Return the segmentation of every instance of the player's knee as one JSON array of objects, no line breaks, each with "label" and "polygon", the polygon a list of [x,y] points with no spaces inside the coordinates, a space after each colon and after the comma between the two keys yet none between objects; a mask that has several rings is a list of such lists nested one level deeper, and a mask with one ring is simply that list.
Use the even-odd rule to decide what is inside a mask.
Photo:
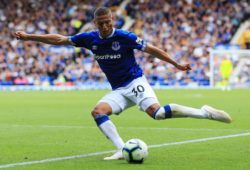
[{"label": "player's knee", "polygon": [[95,108],[91,111],[91,114],[94,119],[95,118],[96,118],[99,113]]},{"label": "player's knee", "polygon": [[91,113],[93,118],[95,118],[99,115],[104,114],[106,114],[102,112],[102,110],[96,107],[91,111]]},{"label": "player's knee", "polygon": [[150,106],[146,109],[147,114],[152,118],[155,119],[155,114],[157,111],[158,110],[159,110],[161,106],[158,104],[154,104]]},{"label": "player's knee", "polygon": [[97,106],[95,107],[94,108],[91,112],[91,113],[94,119],[95,118],[99,116],[97,115],[106,115],[104,114],[109,115],[111,114],[111,110],[108,108],[104,106]]}]

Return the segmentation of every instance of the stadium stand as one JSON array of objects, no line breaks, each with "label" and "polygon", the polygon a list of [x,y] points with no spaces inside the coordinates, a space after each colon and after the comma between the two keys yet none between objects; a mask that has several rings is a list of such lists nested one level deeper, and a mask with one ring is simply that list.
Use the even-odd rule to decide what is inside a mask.
[{"label": "stadium stand", "polygon": [[[143,1],[133,0],[127,6],[127,13],[137,21],[135,23],[131,29],[143,38],[167,51],[179,62],[188,62],[192,63],[193,71],[189,73],[179,72],[174,68],[163,62],[156,59],[140,57],[143,60],[149,60],[154,62],[142,61],[144,62],[143,66],[149,80],[153,84],[157,82],[170,85],[186,85],[192,83],[200,85],[209,85],[209,78],[207,74],[209,73],[209,54],[208,50],[212,47],[222,44],[228,44],[239,26],[246,18],[244,17],[248,14],[240,11],[246,11],[249,6],[246,1],[215,1],[211,0],[205,1],[194,1],[190,0],[184,1],[176,1],[172,0],[167,2],[163,0],[151,1],[147,0]],[[157,67],[153,65],[157,63]]]},{"label": "stadium stand", "polygon": [[[0,7],[0,85],[10,86],[11,85],[37,85],[48,86],[52,85],[59,86],[65,85],[70,86],[79,86],[93,83],[94,82],[107,83],[105,76],[100,70],[97,64],[93,59],[91,51],[64,46],[58,47],[32,42],[19,42],[12,37],[11,33],[17,30],[24,30],[30,33],[57,33],[65,35],[72,35],[78,33],[86,23],[90,23],[93,17],[93,12],[96,7],[101,5],[110,7],[114,10],[119,9],[123,0],[107,0],[101,1],[97,0],[87,1],[82,1],[78,0],[72,1],[62,0],[58,1],[40,0],[1,0]],[[185,62],[190,62],[194,71],[188,72],[179,72],[172,66],[136,50],[136,56],[139,63],[144,70],[145,74],[152,85],[185,86],[191,84],[205,86],[209,86],[209,55],[208,50],[217,45],[229,43],[240,24],[248,18],[250,5],[247,1],[225,0],[202,0],[198,1],[194,0],[177,1],[173,0],[157,0],[153,1],[147,0],[131,0],[126,6],[125,14],[134,20],[132,27],[129,28],[147,41],[169,52],[170,55],[180,63]],[[125,23],[124,17],[118,14],[116,24],[117,28],[121,28]]]}]

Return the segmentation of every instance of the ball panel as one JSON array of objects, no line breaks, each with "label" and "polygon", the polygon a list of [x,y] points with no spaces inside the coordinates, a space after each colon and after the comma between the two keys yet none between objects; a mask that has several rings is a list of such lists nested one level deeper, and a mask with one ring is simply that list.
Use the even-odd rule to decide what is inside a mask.
[{"label": "ball panel", "polygon": [[146,144],[142,140],[138,139],[132,139],[126,142],[122,151],[124,158],[128,161],[126,162],[133,163],[143,163],[143,162],[148,155],[148,148]]}]

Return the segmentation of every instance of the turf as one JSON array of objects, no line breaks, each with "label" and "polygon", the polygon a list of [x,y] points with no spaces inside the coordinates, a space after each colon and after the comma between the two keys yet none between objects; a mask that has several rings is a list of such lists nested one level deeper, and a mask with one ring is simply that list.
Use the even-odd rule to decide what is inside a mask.
[{"label": "turf", "polygon": [[[96,126],[90,115],[91,110],[99,99],[108,92],[101,89],[101,91],[71,91],[67,92],[37,91],[0,92],[0,167],[7,164],[40,160],[93,153],[104,151],[110,151],[115,149],[111,142],[104,137]],[[196,139],[245,133],[250,132],[250,89],[244,90],[221,91],[217,90],[157,90],[156,92],[162,104],[175,103],[196,107],[200,107],[204,104],[208,104],[225,110],[229,112],[233,118],[233,123],[227,124],[206,120],[202,120],[186,118],[182,119],[172,119],[161,121],[156,121],[150,118],[136,107],[127,110],[118,116],[111,116],[112,121],[116,124],[121,135],[125,141],[132,138],[139,138],[146,142],[149,146],[157,144],[172,143]],[[250,165],[250,135],[239,137],[183,144],[154,148],[149,148],[149,156],[142,165],[128,164],[124,160],[118,161],[103,161],[102,158],[111,154],[104,154],[51,162],[37,163],[30,165],[20,165],[5,169],[36,170],[70,169],[77,170],[135,170],[192,169],[238,169],[249,169]]]}]

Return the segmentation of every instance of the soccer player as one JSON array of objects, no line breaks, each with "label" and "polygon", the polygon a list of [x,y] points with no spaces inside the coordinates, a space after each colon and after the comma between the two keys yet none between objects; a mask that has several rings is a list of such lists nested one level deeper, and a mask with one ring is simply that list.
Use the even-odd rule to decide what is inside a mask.
[{"label": "soccer player", "polygon": [[233,64],[232,61],[231,61],[229,56],[225,56],[227,57],[223,59],[220,65],[220,74],[222,78],[221,84],[222,88],[222,90],[230,90],[230,86],[229,81],[233,68]]},{"label": "soccer player", "polygon": [[94,23],[97,27],[97,31],[86,32],[71,36],[65,36],[57,34],[46,34],[42,35],[32,34],[28,34],[22,31],[15,32],[14,35],[17,39],[36,41],[56,45],[70,45],[87,48],[93,52],[94,56],[111,85],[112,91],[104,96],[96,105],[91,113],[97,125],[104,135],[110,139],[117,148],[117,152],[111,156],[103,159],[108,160],[117,160],[123,158],[121,150],[125,143],[119,135],[115,126],[109,118],[109,115],[120,113],[129,107],[137,105],[153,119],[158,120],[180,117],[188,117],[214,120],[223,122],[230,123],[232,119],[226,112],[205,105],[198,109],[177,104],[168,104],[164,106],[160,106],[158,99],[143,74],[143,72],[136,62],[133,50],[136,49],[143,51],[171,64],[181,71],[187,71],[191,69],[189,64],[181,65],[172,60],[166,52],[146,42],[135,35],[134,33],[114,28],[113,25],[113,17],[109,8],[101,7],[94,12]]}]

